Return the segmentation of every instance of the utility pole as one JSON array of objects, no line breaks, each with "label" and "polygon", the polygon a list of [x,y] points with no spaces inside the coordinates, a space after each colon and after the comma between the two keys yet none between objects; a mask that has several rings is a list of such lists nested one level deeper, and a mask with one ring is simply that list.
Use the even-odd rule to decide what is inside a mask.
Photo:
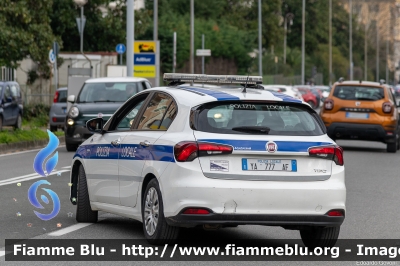
[{"label": "utility pole", "polygon": [[376,20],[376,81],[379,82],[379,33],[378,24],[378,20]]},{"label": "utility pole", "polygon": [[173,37],[173,73],[175,73],[176,67],[176,50],[177,38],[177,34],[178,33],[174,32]]},{"label": "utility pole", "polygon": [[352,0],[349,0],[349,49],[350,73],[350,80],[353,80],[353,64],[352,47]]},{"label": "utility pole", "polygon": [[332,48],[332,0],[329,0],[329,86],[333,85],[332,84]]},{"label": "utility pole", "polygon": [[154,22],[153,29],[153,40],[156,41],[158,40],[158,0],[154,0],[153,13],[153,24]]},{"label": "utility pole", "polygon": [[[206,57],[202,56],[202,74],[205,74],[205,70],[204,68],[205,62],[205,58]],[[205,47],[205,37],[203,33],[202,35],[202,48],[204,51]]]},{"label": "utility pole", "polygon": [[387,60],[386,65],[386,84],[389,84],[389,70],[388,68],[389,60],[388,56],[389,58],[389,41],[387,38],[386,43],[386,62]]},{"label": "utility pole", "polygon": [[190,73],[194,74],[194,0],[190,0],[190,19],[191,17],[190,24]]},{"label": "utility pole", "polygon": [[134,0],[127,0],[127,51],[126,55],[127,71],[127,76],[129,77],[133,77],[134,75],[133,65],[134,65],[133,57],[134,57],[133,51],[134,41]]},{"label": "utility pole", "polygon": [[367,20],[365,23],[365,38],[364,42],[365,40],[364,47],[364,80],[367,80],[367,61],[368,63],[367,58],[367,41],[368,25],[368,17]]},{"label": "utility pole", "polygon": [[305,83],[305,0],[303,0],[302,3],[302,57],[301,74],[301,81],[303,86]]},{"label": "utility pole", "polygon": [[259,76],[262,76],[262,14],[261,10],[262,8],[261,4],[261,0],[258,0],[258,36],[259,48],[258,46],[259,54]]}]

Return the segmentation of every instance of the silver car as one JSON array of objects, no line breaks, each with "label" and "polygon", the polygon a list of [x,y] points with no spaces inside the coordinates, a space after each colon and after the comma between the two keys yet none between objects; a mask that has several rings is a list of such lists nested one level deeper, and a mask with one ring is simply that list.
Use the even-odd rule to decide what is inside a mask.
[{"label": "silver car", "polygon": [[64,128],[65,124],[65,120],[67,108],[67,95],[68,95],[66,86],[62,88],[59,88],[55,93],[52,106],[49,113],[49,117],[50,131],[57,131],[58,128]]}]

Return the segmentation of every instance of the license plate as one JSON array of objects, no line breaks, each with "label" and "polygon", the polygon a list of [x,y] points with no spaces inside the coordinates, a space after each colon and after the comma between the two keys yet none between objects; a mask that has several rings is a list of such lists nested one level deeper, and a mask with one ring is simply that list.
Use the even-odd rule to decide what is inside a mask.
[{"label": "license plate", "polygon": [[293,172],[297,172],[297,161],[295,160],[281,159],[258,159],[246,158],[242,158],[242,170],[247,171],[280,171]]},{"label": "license plate", "polygon": [[346,112],[346,118],[361,119],[368,119],[369,117],[369,113],[360,113]]}]

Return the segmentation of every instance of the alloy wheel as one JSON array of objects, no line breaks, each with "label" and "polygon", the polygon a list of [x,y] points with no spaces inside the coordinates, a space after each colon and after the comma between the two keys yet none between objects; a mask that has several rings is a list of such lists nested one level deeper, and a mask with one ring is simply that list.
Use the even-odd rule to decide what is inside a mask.
[{"label": "alloy wheel", "polygon": [[144,221],[146,230],[148,234],[148,235],[152,236],[155,232],[157,227],[159,215],[159,205],[158,194],[155,188],[151,187],[148,191],[146,196],[144,212]]}]

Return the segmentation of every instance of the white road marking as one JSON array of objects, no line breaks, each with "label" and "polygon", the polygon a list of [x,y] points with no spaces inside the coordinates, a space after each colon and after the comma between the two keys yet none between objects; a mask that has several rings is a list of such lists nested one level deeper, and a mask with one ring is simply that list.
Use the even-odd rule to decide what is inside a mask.
[{"label": "white road marking", "polygon": [[[4,154],[0,155],[0,157],[15,155],[26,153],[31,152],[38,151],[44,148],[43,146],[43,148],[33,149],[34,150],[29,150],[18,152],[11,153],[7,154]],[[58,148],[65,147],[65,145],[59,145]]]},{"label": "white road marking", "polygon": [[24,176],[18,177],[18,179],[14,178],[12,178],[0,181],[0,186],[3,186],[16,183],[22,182],[34,179],[41,178],[47,178],[48,176],[52,176],[57,175],[58,172],[62,173],[65,172],[69,172],[70,170],[65,169],[67,170],[62,170],[55,172],[53,172],[49,175],[45,177],[35,174]]},{"label": "white road marking", "polygon": [[79,223],[65,228],[48,234],[50,236],[61,236],[72,232],[83,228],[89,226],[93,224],[94,223]]},{"label": "white road marking", "polygon": [[70,166],[64,166],[66,167],[61,167],[67,169],[71,168],[71,166]]},{"label": "white road marking", "polygon": [[5,251],[0,251],[0,257],[1,257],[5,255]]}]

